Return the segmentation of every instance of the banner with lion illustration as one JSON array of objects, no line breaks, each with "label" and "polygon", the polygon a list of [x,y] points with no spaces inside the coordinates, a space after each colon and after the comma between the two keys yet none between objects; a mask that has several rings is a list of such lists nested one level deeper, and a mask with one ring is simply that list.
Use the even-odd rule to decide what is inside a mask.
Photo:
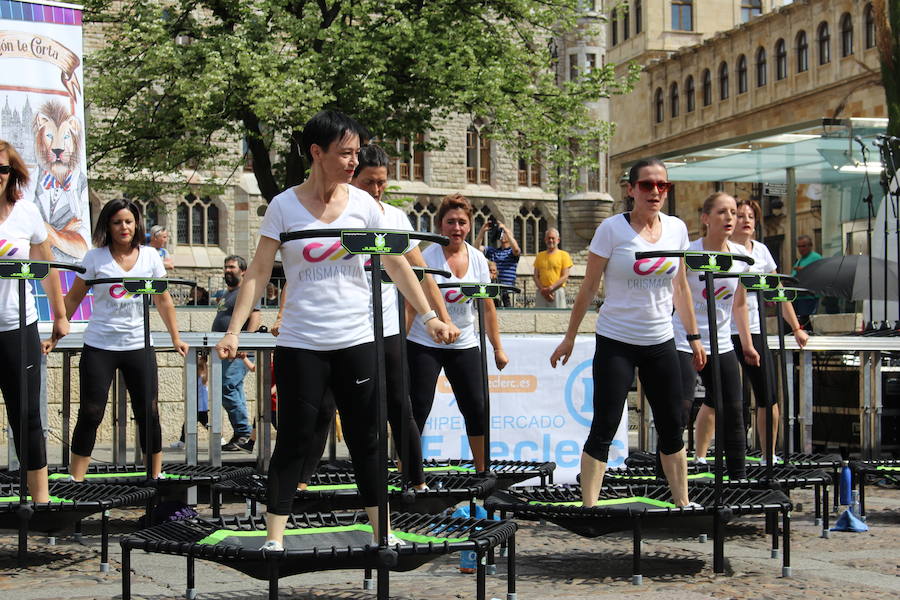
[{"label": "banner with lion illustration", "polygon": [[[30,180],[23,199],[35,203],[44,219],[55,259],[68,262],[79,262],[90,247],[90,219],[86,162],[83,75],[82,7],[74,5],[40,0],[29,2],[0,0],[0,138],[10,143],[19,151],[30,171]],[[49,306],[39,298],[39,310],[42,319],[49,318]],[[68,289],[71,275],[63,276],[64,290]]]}]

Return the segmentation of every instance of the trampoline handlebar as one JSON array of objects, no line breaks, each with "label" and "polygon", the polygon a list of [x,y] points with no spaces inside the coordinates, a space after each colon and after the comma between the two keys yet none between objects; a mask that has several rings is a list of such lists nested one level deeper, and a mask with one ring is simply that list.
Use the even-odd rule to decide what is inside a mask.
[{"label": "trampoline handlebar", "polygon": [[343,233],[368,233],[372,232],[381,234],[390,233],[407,235],[411,239],[436,243],[445,246],[449,244],[449,238],[437,234],[404,230],[380,229],[347,229],[328,228],[324,229],[314,229],[286,232],[280,233],[280,239],[281,243],[302,239],[315,238],[341,238]]},{"label": "trampoline handlebar", "polygon": [[[105,284],[113,284],[120,283],[125,279],[143,279],[140,277],[117,277],[113,278],[101,278],[84,281],[85,285],[89,287],[94,285]],[[169,285],[186,285],[192,287],[197,286],[197,282],[183,279],[165,279]],[[159,280],[160,279],[152,278],[151,279]]]},{"label": "trampoline handlebar", "polygon": [[[412,270],[415,272],[422,272],[426,274],[439,275],[443,277],[448,278],[452,276],[451,272],[440,269],[427,267],[411,266]],[[364,267],[366,272],[371,272],[371,265],[367,265]],[[384,269],[382,266],[382,272]]]},{"label": "trampoline handlebar", "polygon": [[512,285],[495,283],[486,284],[482,282],[446,282],[437,284],[438,288],[444,289],[453,288],[458,288],[462,286],[489,285],[496,286],[501,291],[505,291],[515,293],[521,293],[521,289]]},{"label": "trampoline handlebar", "polygon": [[[648,258],[671,257],[675,257],[680,258],[684,256],[687,251],[683,250],[662,250],[658,251],[651,251],[635,252],[635,259],[638,260]],[[734,260],[741,261],[752,265],[755,261],[750,257],[742,254],[720,253],[714,253],[717,254],[726,254]]]},{"label": "trampoline handlebar", "polygon": [[34,263],[39,262],[48,265],[49,268],[59,269],[73,271],[80,273],[85,273],[87,268],[70,263],[49,261],[9,258],[0,258],[0,263]]}]

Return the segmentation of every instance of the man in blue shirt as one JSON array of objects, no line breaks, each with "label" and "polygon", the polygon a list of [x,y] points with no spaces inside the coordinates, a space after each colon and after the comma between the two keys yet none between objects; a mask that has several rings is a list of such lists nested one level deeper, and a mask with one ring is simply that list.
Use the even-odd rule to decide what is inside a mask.
[{"label": "man in blue shirt", "polygon": [[[488,260],[496,263],[499,274],[499,283],[506,285],[515,285],[517,266],[521,252],[520,248],[511,231],[503,224],[491,217],[481,228],[474,243],[485,255]],[[485,234],[491,229],[500,229],[499,240],[500,246],[496,248],[492,245],[484,246]],[[510,307],[512,303],[510,292],[503,292],[501,296],[503,307]]]}]

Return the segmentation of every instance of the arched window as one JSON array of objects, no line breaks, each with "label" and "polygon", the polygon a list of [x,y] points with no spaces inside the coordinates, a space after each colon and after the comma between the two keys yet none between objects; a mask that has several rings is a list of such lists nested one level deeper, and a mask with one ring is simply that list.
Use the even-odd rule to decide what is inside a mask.
[{"label": "arched window", "polygon": [[635,35],[641,34],[642,30],[642,0],[635,0],[634,8],[635,24]]},{"label": "arched window", "polygon": [[787,76],[787,58],[786,45],[783,39],[779,39],[775,45],[776,71],[776,80],[784,80]]},{"label": "arched window", "polygon": [[846,57],[853,54],[853,23],[851,15],[848,13],[844,13],[840,20],[841,42],[841,56]]},{"label": "arched window", "polygon": [[693,31],[693,0],[672,0],[671,5],[671,10],[672,30],[681,31]]},{"label": "arched window", "polygon": [[657,88],[654,97],[654,105],[655,123],[661,123],[664,119],[664,107],[663,92],[661,88]]},{"label": "arched window", "polygon": [[125,197],[133,202],[139,207],[143,220],[145,232],[149,234],[150,228],[159,223],[159,205],[155,200],[143,198],[137,198],[129,197],[126,193]]},{"label": "arched window", "polygon": [[437,223],[435,222],[437,213],[437,206],[425,200],[420,200],[413,205],[407,215],[414,230],[421,232],[429,232],[438,231]]},{"label": "arched window", "polygon": [[800,31],[796,37],[797,67],[797,72],[804,72],[808,70],[808,41],[805,31]]},{"label": "arched window", "polygon": [[535,255],[541,250],[544,237],[548,226],[546,219],[539,208],[527,208],[523,206],[514,220],[513,234],[520,244],[523,254],[530,255]]},{"label": "arched window", "polygon": [[747,61],[746,56],[742,54],[739,57],[737,63],[737,93],[742,94],[747,92],[748,86]]},{"label": "arched window", "polygon": [[679,95],[678,84],[674,81],[670,86],[669,94],[670,112],[671,117],[674,118],[678,116],[679,112]]},{"label": "arched window", "polygon": [[872,4],[868,3],[864,10],[865,34],[865,48],[867,49],[874,48],[876,44],[876,30],[874,14],[874,10]]},{"label": "arched window", "polygon": [[727,62],[724,61],[720,64],[718,72],[720,93],[720,100],[726,100],[729,96],[729,75]]},{"label": "arched window", "polygon": [[823,65],[829,63],[831,59],[830,50],[830,29],[827,22],[821,22],[817,29],[817,44],[818,64]]},{"label": "arched window", "polygon": [[215,246],[219,244],[219,210],[210,197],[206,196],[199,198],[192,193],[185,196],[183,200],[179,202],[177,209],[177,231],[176,236],[178,244],[198,246]]},{"label": "arched window", "polygon": [[614,46],[618,44],[618,18],[617,11],[613,9],[610,21],[611,41],[611,45]]},{"label": "arched window", "polygon": [[767,85],[767,60],[765,48],[761,47],[757,49],[756,58],[756,83],[757,87],[761,87]]},{"label": "arched window", "polygon": [[626,2],[624,6],[622,21],[623,21],[623,41],[630,39],[630,5]]},{"label": "arched window", "polygon": [[695,110],[695,85],[693,76],[688,76],[685,82],[685,90],[686,112],[690,113]]},{"label": "arched window", "polygon": [[709,106],[712,101],[712,88],[711,73],[709,69],[704,69],[702,76],[702,86],[703,106]]},{"label": "arched window", "polygon": [[474,210],[474,212],[468,242],[473,245],[477,234],[492,215],[490,208],[486,205],[484,205]]}]

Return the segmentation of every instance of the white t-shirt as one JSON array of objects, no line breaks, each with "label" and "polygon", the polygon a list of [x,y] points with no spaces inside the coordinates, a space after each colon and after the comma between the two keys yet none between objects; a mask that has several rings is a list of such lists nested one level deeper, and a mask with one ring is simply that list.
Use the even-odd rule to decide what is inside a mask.
[{"label": "white t-shirt", "polygon": [[[15,259],[30,259],[31,244],[40,244],[48,238],[47,230],[37,206],[32,202],[20,200],[14,203],[11,211],[7,218],[0,226],[0,257]],[[18,281],[10,279],[1,279],[0,284],[0,331],[11,331],[19,328],[19,318]],[[38,318],[30,282],[26,287],[26,326],[34,323]]]},{"label": "white t-shirt", "polygon": [[[287,287],[282,327],[276,342],[277,346],[326,351],[350,347],[374,340],[370,314],[370,292],[364,265],[367,255],[353,255],[344,250],[338,237],[298,239],[280,246]],[[269,203],[259,234],[280,241],[280,233],[311,229],[386,229],[385,220],[375,200],[367,193],[347,184],[348,202],[341,215],[329,224],[319,221],[302,205],[292,187],[278,195]]]},{"label": "white t-shirt", "polygon": [[[438,348],[463,349],[479,346],[479,340],[475,332],[475,324],[477,320],[476,307],[473,299],[464,297],[458,288],[440,288],[451,319],[461,332],[456,342],[452,344],[438,344],[432,341],[420,319],[414,319],[408,336],[409,340],[422,345]],[[456,277],[447,262],[440,244],[433,244],[421,253],[428,267],[442,269],[451,273],[450,279],[434,274],[435,282],[440,283],[465,282],[490,283],[490,275],[487,260],[483,254],[466,242],[465,246],[469,260],[468,269],[463,278]]]},{"label": "white t-shirt", "polygon": [[[771,253],[766,245],[751,239],[752,245],[752,251],[749,253],[755,262],[747,268],[747,272],[758,273],[771,273],[776,272],[777,266]],[[751,291],[747,291],[747,306],[749,314],[749,318],[750,330],[752,334],[759,334],[761,331],[760,327],[758,303],[758,296],[757,292]],[[736,324],[733,320],[731,326],[731,332],[733,336],[738,334]],[[743,248],[746,255],[746,248]]]},{"label": "white t-shirt", "polygon": [[651,243],[638,234],[622,213],[608,218],[597,227],[589,248],[593,254],[609,259],[604,274],[605,299],[599,310],[595,328],[598,335],[633,345],[648,346],[662,343],[672,338],[673,282],[681,263],[680,259],[669,257],[635,260],[635,253],[640,251],[685,250],[689,244],[687,228],[680,219],[660,213],[661,235],[657,243]]},{"label": "white t-shirt", "polygon": [[[399,292],[394,284],[382,283],[383,335],[386,337],[399,334],[400,330],[397,293]],[[408,217],[403,211],[396,207],[388,204],[382,203],[383,212],[386,228],[395,230],[414,231]],[[406,252],[418,246],[419,240],[411,240]],[[367,279],[371,284],[371,278]]]},{"label": "white t-shirt", "polygon": [[[733,350],[731,335],[732,312],[735,292],[740,284],[737,276],[719,279],[714,279],[718,353],[723,354]],[[687,278],[691,293],[699,333],[706,352],[710,354],[710,330],[707,317],[706,292],[706,282],[700,280],[700,272],[688,271]],[[692,353],[686,338],[687,333],[677,313],[672,317],[677,351]],[[728,242],[728,253],[747,255],[746,250],[740,245]],[[745,272],[749,266],[744,262],[735,260],[729,272]],[[703,250],[702,237],[689,244],[689,250]]]},{"label": "white t-shirt", "polygon": [[[125,290],[121,283],[101,284],[93,286],[93,312],[84,333],[84,343],[98,349],[119,351],[136,350],[144,347],[143,326],[143,301],[141,295],[133,295]],[[113,258],[108,246],[90,249],[83,258],[82,265],[87,271],[77,276],[83,280],[107,278],[136,277],[164,278],[167,272],[156,249],[148,246],[139,246],[139,255],[133,267],[126,272]]]}]

